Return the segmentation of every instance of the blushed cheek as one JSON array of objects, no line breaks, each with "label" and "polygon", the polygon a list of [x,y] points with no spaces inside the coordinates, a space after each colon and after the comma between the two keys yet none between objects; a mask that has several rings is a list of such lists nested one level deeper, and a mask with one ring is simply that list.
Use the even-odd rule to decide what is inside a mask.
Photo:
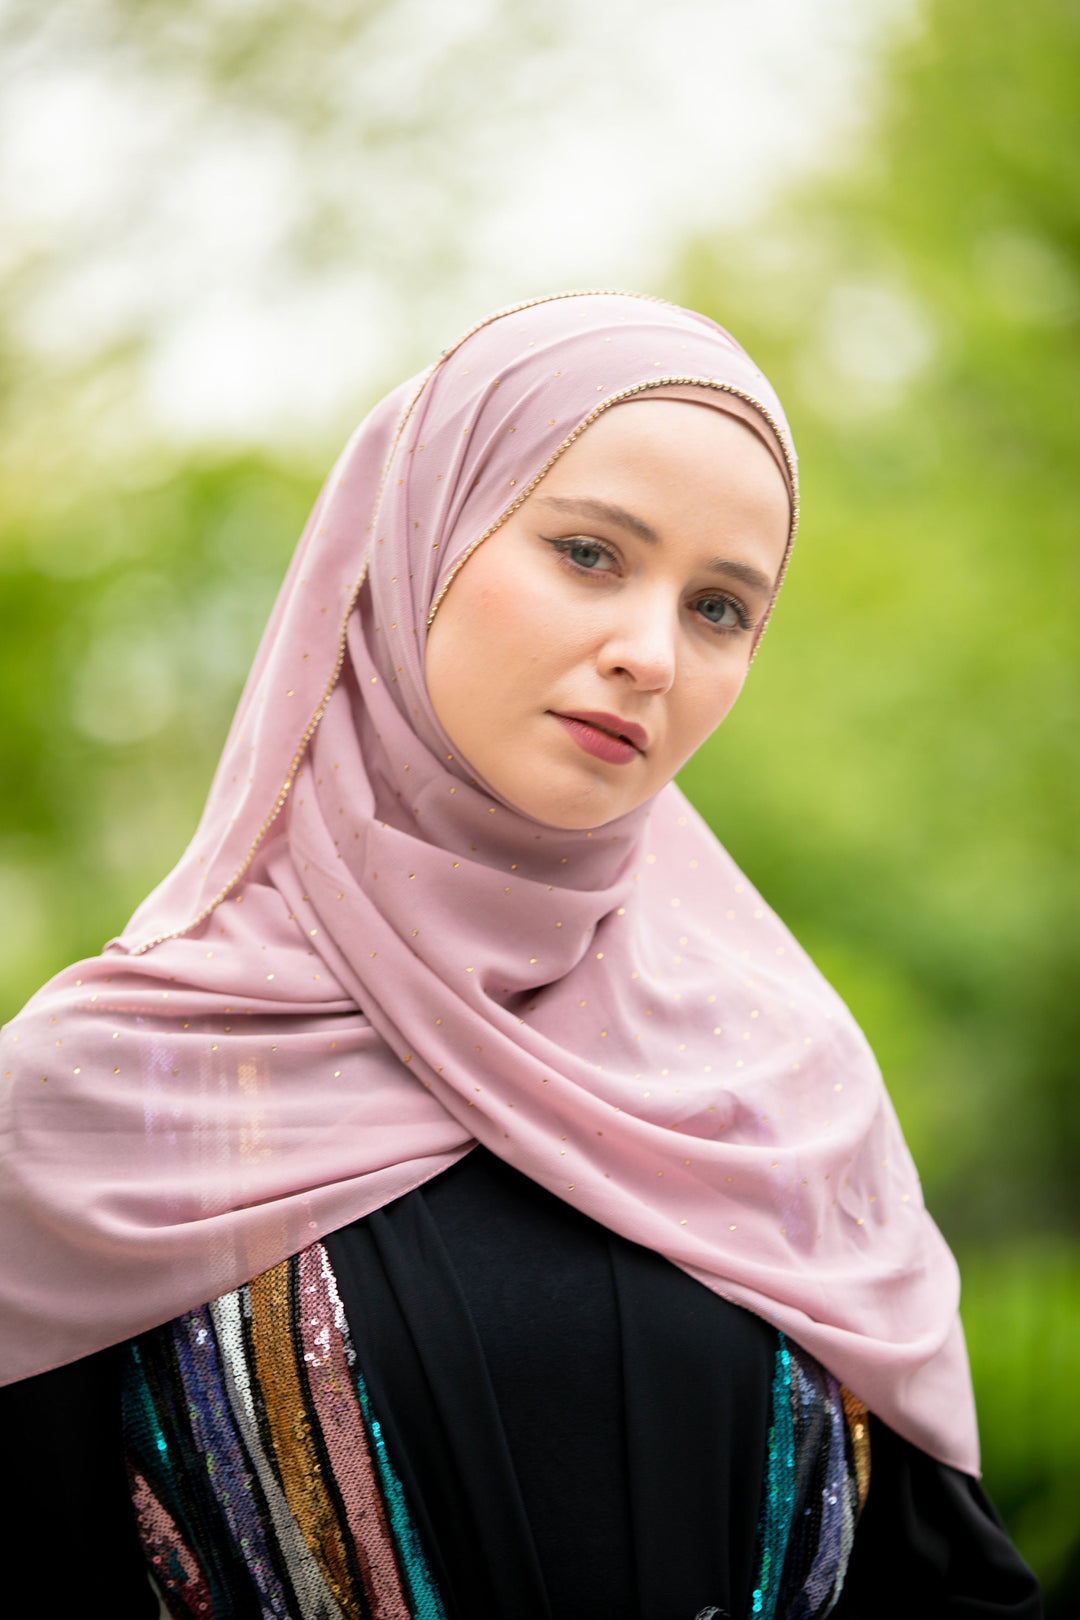
[{"label": "blushed cheek", "polygon": [[499,678],[519,685],[541,673],[556,676],[573,662],[578,636],[574,630],[581,606],[553,584],[548,570],[513,569],[485,583],[482,616],[485,634],[490,634],[492,649],[498,648]]},{"label": "blushed cheek", "polygon": [[538,634],[536,611],[527,584],[516,578],[503,580],[491,586],[485,594],[484,613],[485,623],[503,648],[511,647],[519,649],[519,655],[527,651]]},{"label": "blushed cheek", "polygon": [[468,619],[468,632],[462,639],[462,654],[478,667],[486,679],[497,678],[503,682],[512,674],[507,665],[507,650],[521,634],[521,609],[517,599],[521,594],[504,583],[494,582],[485,585],[476,592]]},{"label": "blushed cheek", "polygon": [[514,556],[504,558],[494,551],[487,558],[479,554],[467,564],[454,588],[460,590],[456,601],[451,590],[443,607],[453,614],[449,637],[439,660],[446,720],[451,715],[458,725],[458,745],[481,771],[488,751],[494,744],[501,751],[511,746],[523,719],[545,698],[550,652],[549,634],[555,620],[545,610],[544,592]]}]

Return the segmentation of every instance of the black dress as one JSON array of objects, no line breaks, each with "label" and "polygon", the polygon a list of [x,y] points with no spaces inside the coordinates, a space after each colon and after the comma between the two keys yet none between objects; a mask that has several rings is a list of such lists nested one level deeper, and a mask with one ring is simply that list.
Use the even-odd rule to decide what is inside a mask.
[{"label": "black dress", "polygon": [[[324,1240],[360,1367],[449,1620],[743,1620],[758,1611],[766,1459],[772,1439],[770,1401],[779,1335],[761,1320],[719,1298],[654,1253],[618,1238],[480,1148],[433,1181]],[[0,1392],[0,1419],[13,1498],[0,1530],[9,1580],[30,1582],[22,1601],[35,1620],[80,1616],[154,1620],[157,1610],[127,1486],[119,1412],[126,1348],[119,1347]],[[1038,1589],[975,1480],[931,1459],[870,1418],[870,1487],[834,1615],[840,1620],[1038,1620]],[[236,1616],[259,1613],[238,1600]]]}]

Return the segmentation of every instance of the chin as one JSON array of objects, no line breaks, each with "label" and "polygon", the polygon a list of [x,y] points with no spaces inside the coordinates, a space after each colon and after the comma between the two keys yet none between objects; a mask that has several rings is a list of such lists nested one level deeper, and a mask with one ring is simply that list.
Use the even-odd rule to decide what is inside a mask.
[{"label": "chin", "polygon": [[562,793],[553,792],[531,796],[532,803],[523,798],[516,799],[517,807],[539,823],[565,831],[585,831],[600,828],[615,820],[634,807],[633,802],[626,802],[607,792],[598,792],[594,785],[590,790]]},{"label": "chin", "polygon": [[553,811],[543,816],[537,816],[533,819],[542,820],[547,826],[567,831],[590,831],[603,827],[625,813],[624,808],[612,808],[602,812],[596,811],[591,813],[568,811],[564,813]]},{"label": "chin", "polygon": [[619,784],[623,791],[615,791],[605,772],[583,769],[577,760],[549,757],[545,760],[532,756],[524,767],[511,773],[514,779],[499,781],[493,773],[487,780],[514,807],[539,824],[567,831],[591,831],[604,826],[624,815],[642,801],[642,797],[627,793],[628,784]]}]

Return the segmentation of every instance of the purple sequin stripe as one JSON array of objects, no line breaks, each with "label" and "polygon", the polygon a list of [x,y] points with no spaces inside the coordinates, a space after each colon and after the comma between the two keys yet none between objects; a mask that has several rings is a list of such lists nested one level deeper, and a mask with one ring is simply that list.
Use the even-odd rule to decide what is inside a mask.
[{"label": "purple sequin stripe", "polygon": [[[847,1461],[850,1447],[839,1383],[826,1372],[827,1406],[829,1433],[827,1472],[824,1484],[821,1488],[821,1524],[817,1554],[804,1587],[807,1616],[826,1614],[839,1595],[852,1545],[858,1493]],[[800,1620],[799,1616],[793,1615],[792,1620]]]},{"label": "purple sequin stripe", "polygon": [[173,1343],[185,1391],[193,1436],[210,1472],[217,1504],[227,1520],[233,1543],[244,1548],[244,1561],[264,1607],[265,1616],[289,1620],[291,1610],[282,1583],[278,1577],[262,1525],[257,1499],[257,1484],[250,1461],[238,1441],[208,1307],[201,1307],[176,1320]]}]

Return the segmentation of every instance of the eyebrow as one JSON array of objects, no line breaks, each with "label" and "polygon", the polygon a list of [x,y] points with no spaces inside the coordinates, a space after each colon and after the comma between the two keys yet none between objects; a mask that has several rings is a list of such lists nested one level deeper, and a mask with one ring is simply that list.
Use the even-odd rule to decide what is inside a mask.
[{"label": "eyebrow", "polygon": [[[659,544],[661,537],[651,525],[619,505],[589,497],[575,498],[551,496],[536,496],[537,502],[564,513],[611,523],[625,530],[637,538],[650,544]],[[705,565],[708,571],[727,575],[737,579],[766,596],[771,596],[775,585],[766,574],[751,565],[719,556]]]},{"label": "eyebrow", "polygon": [[546,496],[538,496],[538,501],[557,510],[571,514],[608,522],[625,529],[639,539],[651,544],[659,543],[660,537],[656,530],[644,521],[620,506],[593,498],[573,498]]}]

